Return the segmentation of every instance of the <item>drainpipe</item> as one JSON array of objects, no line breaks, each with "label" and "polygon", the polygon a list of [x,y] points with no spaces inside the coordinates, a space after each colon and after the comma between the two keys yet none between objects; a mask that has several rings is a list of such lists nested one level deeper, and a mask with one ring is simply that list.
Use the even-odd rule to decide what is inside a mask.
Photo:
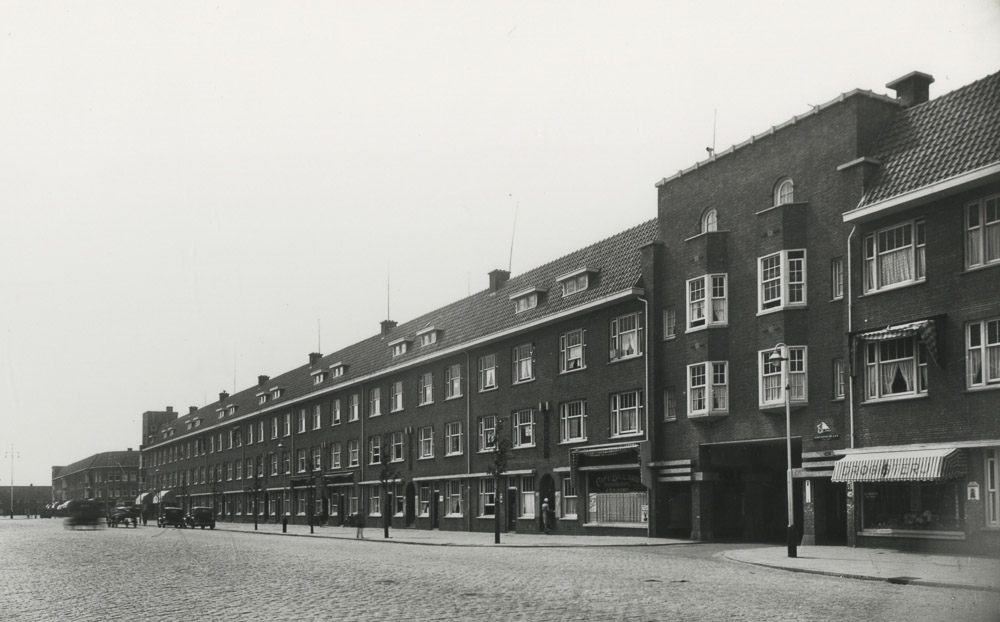
[{"label": "drainpipe", "polygon": [[[855,367],[854,362],[858,355],[853,351],[849,340],[848,349],[848,353],[851,359],[847,361],[851,372],[848,376],[847,386],[848,390],[849,435],[849,448],[853,449],[855,445],[854,414],[854,377]],[[846,254],[847,258],[846,274],[847,296],[847,332],[850,341],[853,328],[852,323],[852,304],[853,300],[852,287],[852,263],[851,242],[857,227],[853,226],[847,240]]]},{"label": "drainpipe", "polygon": [[[466,421],[465,450],[467,458],[467,473],[471,475],[472,448],[471,407],[471,368],[470,364],[471,360],[469,352],[465,350],[466,362],[466,376],[465,380],[466,384],[465,390],[466,400]],[[471,478],[467,478],[467,500],[468,530],[473,531],[474,520],[472,510]]]},{"label": "drainpipe", "polygon": [[[650,339],[648,301],[641,296],[637,298],[644,306],[644,387],[645,405],[644,410],[644,429],[646,437],[646,442],[651,443],[652,436],[649,424],[649,405],[654,402],[649,393],[649,377]],[[647,516],[646,537],[650,538],[650,528],[651,522]],[[643,452],[639,451],[640,465],[640,480],[642,469],[647,468],[642,462],[641,457]],[[647,504],[650,498],[647,495]]]}]

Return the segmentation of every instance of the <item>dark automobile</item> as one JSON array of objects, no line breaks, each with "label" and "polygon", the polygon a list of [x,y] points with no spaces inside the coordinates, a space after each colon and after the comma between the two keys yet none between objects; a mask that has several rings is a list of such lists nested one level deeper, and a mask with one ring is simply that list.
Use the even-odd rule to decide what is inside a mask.
[{"label": "dark automobile", "polygon": [[67,517],[65,524],[66,528],[71,529],[97,529],[99,526],[101,511],[99,503],[92,499],[79,499],[70,501],[66,507]]},{"label": "dark automobile", "polygon": [[158,526],[161,527],[171,526],[183,528],[186,527],[185,521],[185,517],[183,509],[179,507],[162,507],[158,520]]},{"label": "dark automobile", "polygon": [[137,527],[139,518],[141,515],[139,508],[133,507],[116,507],[108,517],[108,526],[115,527],[122,525],[127,528],[130,522],[133,527]]},{"label": "dark automobile", "polygon": [[186,517],[186,525],[191,528],[200,527],[203,529],[207,526],[211,529],[215,529],[216,523],[213,507],[192,507]]}]

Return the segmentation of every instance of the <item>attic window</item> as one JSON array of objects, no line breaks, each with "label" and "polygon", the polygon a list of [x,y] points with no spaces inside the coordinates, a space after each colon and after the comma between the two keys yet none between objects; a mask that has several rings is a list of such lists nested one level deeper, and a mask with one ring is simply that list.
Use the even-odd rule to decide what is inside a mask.
[{"label": "attic window", "polygon": [[268,393],[264,392],[263,392],[256,394],[258,398],[258,404],[261,405],[265,405],[268,400]]},{"label": "attic window", "polygon": [[228,405],[227,408],[227,414],[231,416],[236,414],[236,406],[234,405]]},{"label": "attic window", "polygon": [[543,290],[536,288],[513,294],[509,297],[515,304],[515,313],[523,312],[537,307],[539,302],[540,295]]},{"label": "attic window", "polygon": [[432,345],[438,341],[440,331],[433,327],[429,327],[417,332],[417,336],[419,337],[421,347]]},{"label": "attic window", "polygon": [[225,414],[225,409],[221,408],[219,408],[218,410],[217,408],[218,418],[220,419],[224,418]]},{"label": "attic window", "polygon": [[775,185],[774,194],[774,206],[778,206],[794,202],[794,188],[792,178],[784,178]]},{"label": "attic window", "polygon": [[283,395],[284,389],[284,388],[274,388],[271,393],[273,401],[274,400],[278,399]]},{"label": "attic window", "polygon": [[194,424],[195,429],[196,428],[200,427],[202,420],[201,418],[197,418],[193,420]]},{"label": "attic window", "polygon": [[193,421],[187,421],[186,424],[186,428],[187,430],[191,430],[193,426]]},{"label": "attic window", "polygon": [[314,385],[318,385],[323,383],[326,378],[327,372],[323,370],[319,370],[311,373],[312,377],[313,377]]},{"label": "attic window", "polygon": [[344,363],[333,363],[330,367],[331,373],[331,378],[337,378],[343,376],[346,372],[347,367]]},{"label": "attic window", "polygon": [[408,350],[410,341],[404,338],[400,338],[389,343],[391,350],[392,357],[396,357],[406,353]]},{"label": "attic window", "polygon": [[588,289],[591,275],[597,271],[587,268],[582,269],[566,274],[556,279],[561,285],[563,297]]}]

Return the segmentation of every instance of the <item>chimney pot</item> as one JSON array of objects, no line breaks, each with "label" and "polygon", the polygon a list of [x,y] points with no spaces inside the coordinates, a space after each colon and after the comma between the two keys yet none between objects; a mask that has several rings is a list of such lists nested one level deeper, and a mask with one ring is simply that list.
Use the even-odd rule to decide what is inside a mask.
[{"label": "chimney pot", "polygon": [[267,383],[270,378],[266,375],[259,375],[258,378],[258,387],[262,387]]},{"label": "chimney pot", "polygon": [[496,292],[510,279],[510,271],[500,269],[496,269],[488,273],[489,277],[489,287],[491,294]]},{"label": "chimney pot", "polygon": [[170,413],[173,412],[173,407],[171,406],[166,406],[166,412]]},{"label": "chimney pot", "polygon": [[932,75],[917,71],[914,71],[886,84],[886,87],[895,90],[897,99],[906,107],[910,107],[924,103],[929,100],[929,85],[935,81]]},{"label": "chimney pot", "polygon": [[223,391],[219,393],[219,399],[220,403],[225,401],[229,396],[228,392],[224,391]]},{"label": "chimney pot", "polygon": [[189,406],[189,414],[191,414],[195,413],[198,409],[198,407],[196,406]]},{"label": "chimney pot", "polygon": [[383,337],[388,335],[397,325],[397,321],[387,320],[389,319],[381,321],[381,334]]},{"label": "chimney pot", "polygon": [[322,357],[322,353],[314,352],[309,354],[309,362],[310,366],[314,366]]}]

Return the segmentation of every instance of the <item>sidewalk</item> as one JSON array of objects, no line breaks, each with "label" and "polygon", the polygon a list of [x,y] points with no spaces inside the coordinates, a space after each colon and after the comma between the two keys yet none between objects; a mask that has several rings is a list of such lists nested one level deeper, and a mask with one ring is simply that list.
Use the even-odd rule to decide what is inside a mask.
[{"label": "sidewalk", "polygon": [[884,581],[892,583],[1000,592],[1000,560],[977,557],[906,553],[888,549],[853,548],[840,546],[799,546],[796,558],[788,558],[786,545],[771,547],[724,551],[718,555],[732,561],[793,571],[867,580]]},{"label": "sidewalk", "polygon": [[[907,553],[886,549],[853,548],[838,546],[799,546],[797,558],[788,558],[785,545],[724,551],[718,557],[731,561],[792,571],[866,580],[884,581],[892,583],[1000,592],[1000,559]],[[416,529],[391,529],[389,540],[384,539],[382,527],[366,527],[365,538],[368,542],[431,546],[477,547],[583,547],[662,546],[697,544],[692,540],[617,536],[581,536],[501,533],[501,545],[494,545],[492,533],[424,530]],[[278,524],[260,524],[257,532],[264,535],[330,538],[355,540],[357,529],[350,527],[315,527],[312,535],[308,526],[290,524],[286,535]],[[253,523],[218,523],[217,530],[248,532],[254,531]]]}]

